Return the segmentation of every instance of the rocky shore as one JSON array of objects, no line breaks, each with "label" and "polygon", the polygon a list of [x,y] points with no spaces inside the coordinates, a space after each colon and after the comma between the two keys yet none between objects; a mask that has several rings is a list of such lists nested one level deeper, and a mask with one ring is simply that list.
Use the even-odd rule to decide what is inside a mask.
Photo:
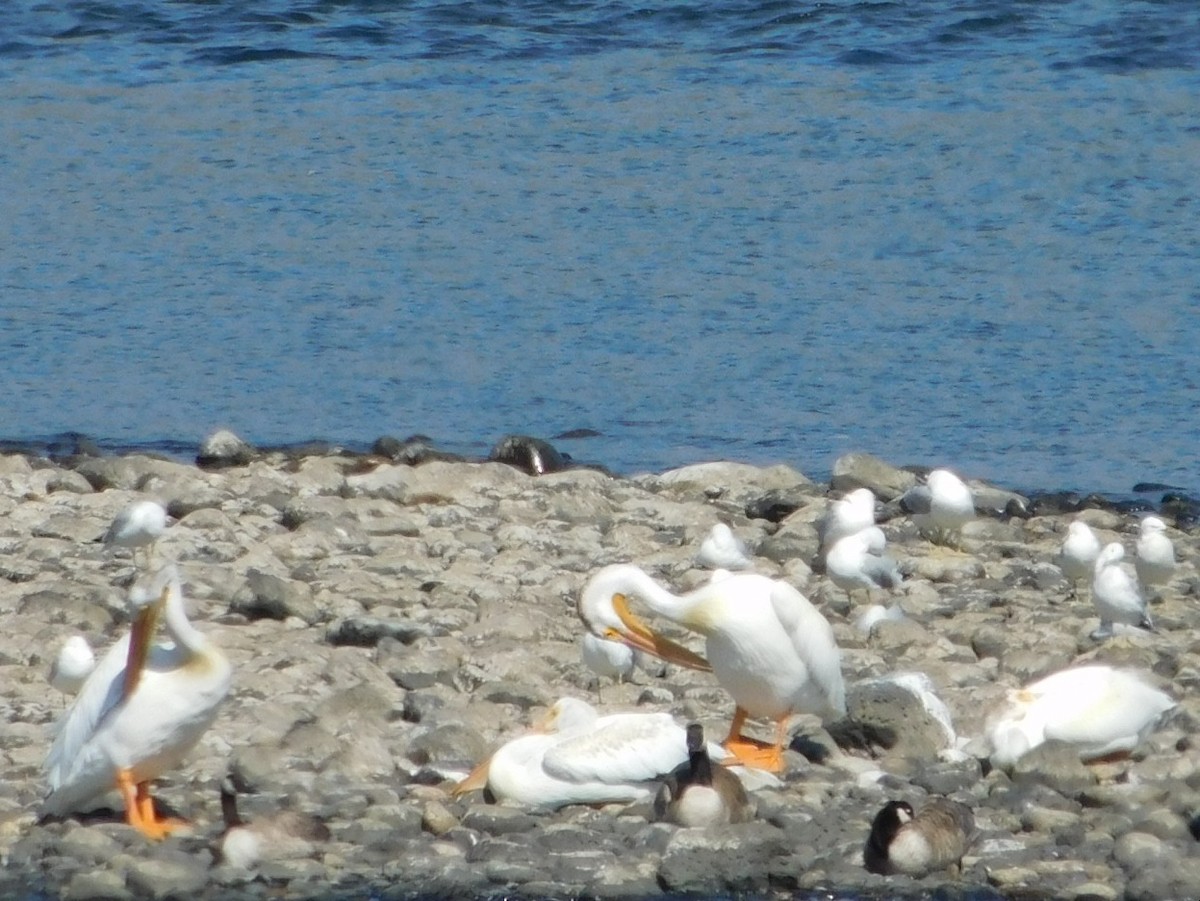
[{"label": "rocky shore", "polygon": [[[1153,505],[1167,521],[1182,564],[1152,607],[1157,633],[1121,628],[1105,642],[1090,638],[1098,619],[1053,563],[1070,521],[1082,518],[1104,538],[1132,545],[1139,521],[1133,510],[1063,498],[1031,499],[973,482],[979,515],[954,551],[929,544],[899,512],[882,525],[906,579],[891,597],[905,613],[862,632],[855,624],[863,609],[815,569],[818,521],[834,496],[864,485],[887,503],[917,481],[913,473],[858,454],[839,461],[830,484],[815,484],[793,469],[714,462],[632,479],[568,465],[545,448],[520,444],[507,462],[460,462],[398,441],[388,454],[259,454],[227,437],[194,465],[146,456],[0,456],[0,641],[3,783],[0,789],[0,889],[8,896],[65,898],[396,897],[614,898],[693,894],[825,897],[1152,899],[1200,897],[1200,753],[1192,729],[1200,712],[1200,644],[1192,624],[1200,588],[1200,544],[1186,498]],[[606,685],[581,663],[576,598],[591,573],[608,563],[634,562],[679,591],[710,578],[694,559],[702,540],[719,521],[747,543],[755,570],[793,583],[827,615],[842,650],[853,731],[797,716],[783,786],[756,791],[757,817],[749,823],[696,831],[648,821],[649,803],[537,812],[451,795],[453,784],[498,743],[521,732],[560,696],[582,697],[607,710],[666,711],[723,736],[734,706],[710,675],[671,667]],[[141,498],[158,498],[175,519],[154,553],[180,565],[192,621],[221,647],[234,665],[234,685],[214,725],[183,766],[159,783],[158,798],[193,823],[190,831],[152,845],[110,813],[39,824],[36,817],[52,726],[69,701],[46,683],[49,667],[64,639],[80,633],[101,651],[127,629],[126,591],[136,574],[129,552],[98,543],[117,511]],[[1052,742],[1022,759],[1011,773],[989,768],[880,678],[922,672],[951,712],[956,737],[977,737],[986,714],[1010,688],[1084,660],[1139,667],[1180,704],[1130,759],[1085,766],[1070,749]],[[919,802],[929,795],[947,795],[972,806],[980,834],[957,875],[879,877],[864,870],[861,853],[874,814],[890,798]],[[218,786],[228,772],[239,786],[247,820],[292,808],[320,817],[333,835],[329,841],[267,857],[251,871],[218,864],[211,847],[222,826]]]}]

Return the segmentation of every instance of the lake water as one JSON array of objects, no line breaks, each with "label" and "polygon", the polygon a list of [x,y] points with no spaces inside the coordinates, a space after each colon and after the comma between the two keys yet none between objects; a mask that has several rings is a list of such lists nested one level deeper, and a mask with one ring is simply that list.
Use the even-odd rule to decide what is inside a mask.
[{"label": "lake water", "polygon": [[38,442],[72,429],[111,445],[187,452],[217,426],[259,444],[324,439],[362,448],[381,434],[427,433],[446,449],[483,454],[501,435],[592,428],[601,436],[558,444],[574,456],[630,473],[719,458],[791,465],[820,478],[843,452],[866,449],[894,462],[945,465],[1015,487],[1124,491],[1147,479],[1200,490],[1200,113],[1200,7],[1191,0],[828,2],[713,0],[705,3],[527,2],[91,2],[12,0],[0,6],[0,438]]}]

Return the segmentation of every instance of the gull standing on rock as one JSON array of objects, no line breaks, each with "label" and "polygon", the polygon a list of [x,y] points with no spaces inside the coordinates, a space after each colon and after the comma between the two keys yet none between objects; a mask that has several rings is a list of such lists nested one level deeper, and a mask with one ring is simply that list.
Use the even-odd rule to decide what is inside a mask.
[{"label": "gull standing on rock", "polygon": [[841,538],[857,533],[875,526],[875,497],[871,489],[863,487],[855,490],[831,503],[828,511],[819,521],[817,527],[820,552],[824,554]]},{"label": "gull standing on rock", "polygon": [[[41,808],[42,816],[66,816],[109,790],[118,789],[123,797],[127,822],[148,838],[160,840],[176,828],[176,823],[159,818],[149,788],[150,782],[178,765],[211,724],[230,686],[232,668],[222,653],[187,620],[178,570],[172,565],[161,570],[146,584],[136,582],[129,596],[135,619],[128,634],[116,643],[100,661],[59,723],[45,766],[50,791]],[[171,642],[153,644],[153,636],[158,619],[163,617]]]},{"label": "gull standing on rock", "polygon": [[899,500],[900,509],[911,516],[918,529],[936,543],[947,545],[956,543],[963,526],[975,517],[973,498],[970,489],[956,474],[944,469],[937,469],[930,472],[924,485],[916,485],[903,494]]},{"label": "gull standing on rock", "polygon": [[137,552],[139,548],[145,549],[147,567],[151,566],[154,545],[167,529],[168,523],[168,515],[166,510],[161,504],[151,500],[143,500],[132,503],[117,514],[103,538],[105,548],[124,547],[132,549],[135,566],[137,562]]},{"label": "gull standing on rock", "polygon": [[1135,567],[1138,580],[1143,590],[1148,593],[1157,587],[1169,583],[1175,572],[1176,562],[1174,547],[1171,540],[1166,534],[1166,525],[1162,519],[1154,516],[1147,516],[1141,521],[1139,537],[1135,549]]},{"label": "gull standing on rock", "polygon": [[752,561],[745,543],[724,523],[718,522],[712,528],[701,544],[696,556],[696,563],[710,569],[743,570],[751,567]]},{"label": "gull standing on rock", "polygon": [[[599,637],[624,641],[632,647],[686,667],[711,671],[737,705],[724,747],[747,765],[780,772],[789,716],[807,712],[823,717],[843,717],[846,711],[840,652],[830,622],[798,591],[786,582],[751,573],[736,573],[708,583],[684,595],[674,595],[636,565],[621,564],[604,567],[589,580],[580,597],[577,610],[588,629]],[[629,599],[636,599],[652,612],[706,637],[706,660],[659,635],[629,612]],[[776,723],[775,741],[767,744],[746,738],[740,731],[749,716],[772,718]]]},{"label": "gull standing on rock", "polygon": [[1100,618],[1100,627],[1090,636],[1097,639],[1111,637],[1116,622],[1140,627],[1153,631],[1154,627],[1146,608],[1146,601],[1135,579],[1120,565],[1125,553],[1123,547],[1119,542],[1112,542],[1104,547],[1095,563],[1092,596],[1093,603]]},{"label": "gull standing on rock", "polygon": [[[638,663],[639,653],[623,642],[600,638],[589,632],[583,635],[581,641],[581,657],[585,665],[602,679],[612,678],[619,684],[631,676]],[[598,684],[597,693],[602,696],[602,685]]]},{"label": "gull standing on rock", "polygon": [[829,548],[825,561],[826,573],[833,582],[847,593],[847,597],[853,602],[852,593],[857,590],[864,590],[870,603],[872,589],[888,590],[898,588],[904,579],[895,560],[883,554],[885,543],[882,531],[875,526],[863,531],[842,537]]},{"label": "gull standing on rock", "polygon": [[1079,582],[1083,582],[1090,588],[1094,575],[1096,561],[1101,551],[1100,541],[1093,531],[1085,522],[1076,521],[1069,524],[1067,536],[1062,545],[1058,561],[1058,565],[1072,585],[1072,597],[1077,594]]},{"label": "gull standing on rock", "polygon": [[76,634],[65,641],[50,669],[48,680],[53,687],[65,695],[73,695],[77,693],[95,667],[95,656],[86,639]]}]

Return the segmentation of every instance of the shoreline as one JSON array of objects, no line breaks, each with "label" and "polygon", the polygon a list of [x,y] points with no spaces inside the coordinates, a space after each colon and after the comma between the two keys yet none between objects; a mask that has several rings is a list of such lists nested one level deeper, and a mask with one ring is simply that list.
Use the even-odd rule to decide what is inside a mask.
[{"label": "shoreline", "polygon": [[[908,471],[862,457],[833,474],[836,492],[789,467],[712,463],[626,478],[580,467],[531,476],[511,465],[429,459],[416,466],[359,456],[258,453],[244,462],[204,467],[149,456],[73,457],[69,464],[17,455],[0,456],[5,559],[0,586],[0,664],[5,671],[7,789],[0,796],[0,851],[9,878],[43,897],[256,897],[282,889],[291,897],[416,896],[648,898],[699,894],[859,898],[940,896],[966,899],[1183,897],[1200,891],[1192,818],[1200,812],[1200,750],[1192,747],[1200,669],[1189,612],[1199,591],[1197,535],[1172,530],[1183,566],[1154,611],[1159,633],[1122,632],[1105,643],[1088,638],[1097,619],[1051,563],[1069,520],[1080,518],[1129,545],[1137,514],[1099,507],[1069,513],[1016,511],[1017,495],[998,489],[953,555],[929,545],[902,515],[882,523],[907,579],[895,596],[906,616],[861,635],[854,623],[863,608],[813,570],[817,519],[852,480],[913,479]],[[910,717],[883,725],[866,747],[839,744],[836,731],[810,717],[795,717],[783,787],[758,791],[755,821],[713,830],[684,830],[648,821],[646,804],[538,812],[449,795],[452,782],[498,743],[519,734],[560,695],[580,696],[609,710],[664,711],[723,735],[733,704],[710,675],[672,668],[603,687],[580,662],[575,601],[589,575],[605,563],[634,561],[678,591],[708,581],[694,553],[714,523],[725,522],[751,546],[754,570],[797,586],[829,618],[840,646],[848,690],[896,672],[923,671],[951,710],[959,737],[978,735],[984,715],[1006,691],[1069,664],[1098,660],[1148,671],[1179,703],[1178,712],[1143,742],[1133,760],[1090,768],[1052,747],[1008,774],[955,755],[930,755],[928,729]],[[66,703],[43,680],[60,641],[77,632],[102,648],[126,631],[125,592],[136,574],[126,553],[107,554],[97,541],[118,509],[145,495],[161,497],[178,521],[162,539],[159,556],[179,561],[192,620],[234,664],[234,686],[214,725],[181,768],[162,779],[157,796],[194,822],[194,834],[151,845],[121,823],[35,822],[48,732]],[[860,863],[870,819],[885,799],[945,794],[971,802],[982,832],[958,879],[873,876]],[[228,770],[255,792],[242,796],[248,819],[293,807],[323,818],[334,835],[329,844],[240,873],[213,864],[209,847],[220,828],[216,784]]]}]

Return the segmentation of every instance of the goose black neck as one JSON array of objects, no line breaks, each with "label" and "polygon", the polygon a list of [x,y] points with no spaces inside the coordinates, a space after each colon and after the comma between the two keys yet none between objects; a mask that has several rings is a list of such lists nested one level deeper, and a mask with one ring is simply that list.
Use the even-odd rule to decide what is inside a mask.
[{"label": "goose black neck", "polygon": [[240,816],[237,808],[236,793],[223,786],[220,795],[223,818],[226,829],[234,828],[235,827],[245,825],[245,821]]}]

